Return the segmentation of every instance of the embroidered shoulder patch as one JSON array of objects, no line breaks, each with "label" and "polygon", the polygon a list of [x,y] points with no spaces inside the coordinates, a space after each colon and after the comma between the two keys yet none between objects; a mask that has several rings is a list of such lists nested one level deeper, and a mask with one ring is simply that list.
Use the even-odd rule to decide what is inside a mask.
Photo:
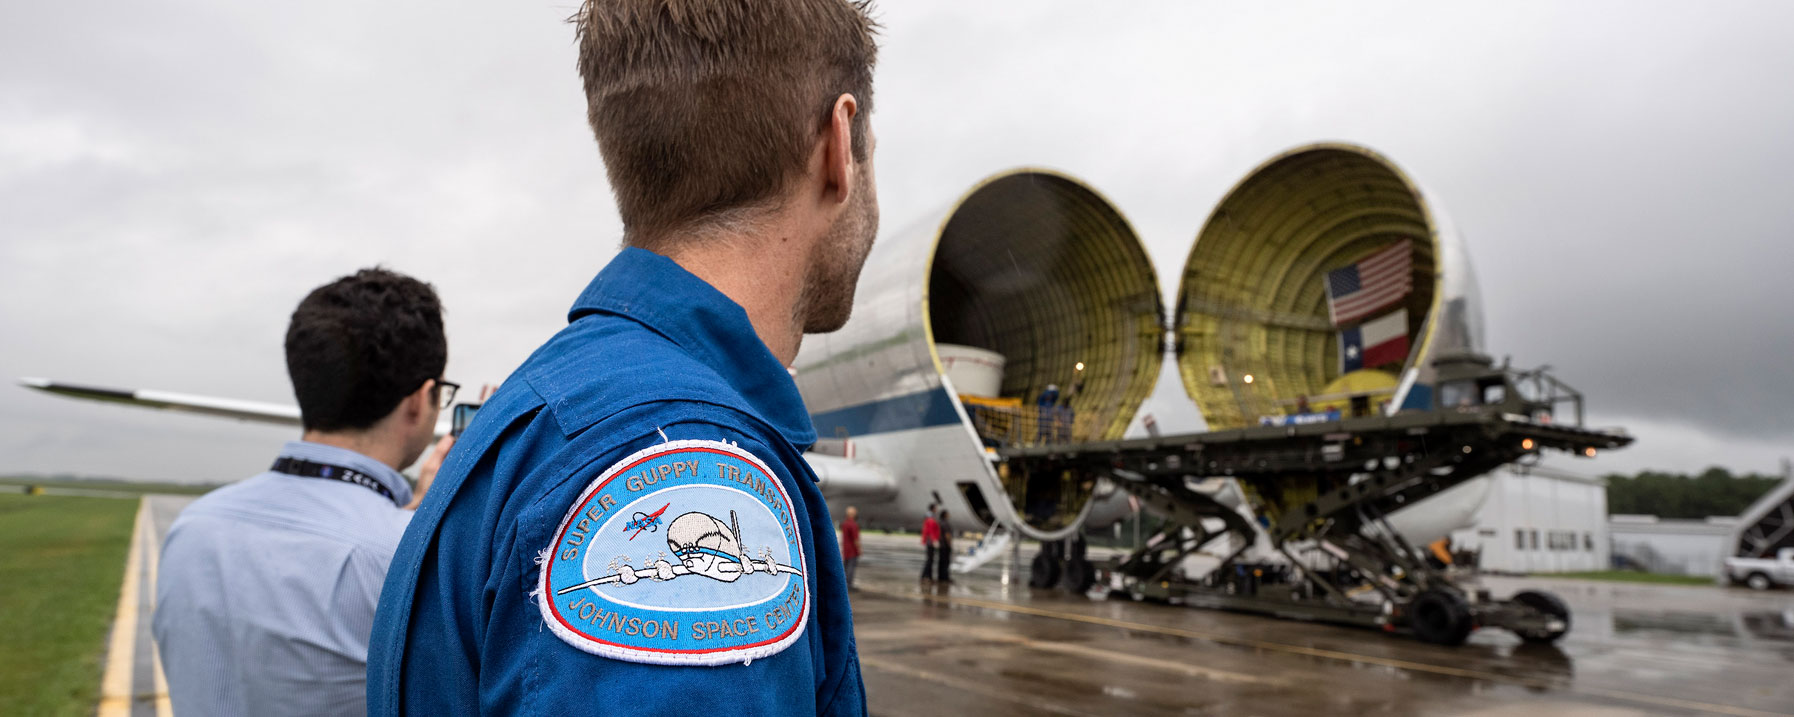
[{"label": "embroidered shoulder patch", "polygon": [[674,441],[643,450],[613,465],[584,489],[558,528],[540,579],[539,606],[547,626],[564,641],[588,653],[625,661],[670,665],[718,665],[743,662],[778,653],[796,641],[807,624],[810,598],[794,503],[767,465],[734,445],[714,441]]}]

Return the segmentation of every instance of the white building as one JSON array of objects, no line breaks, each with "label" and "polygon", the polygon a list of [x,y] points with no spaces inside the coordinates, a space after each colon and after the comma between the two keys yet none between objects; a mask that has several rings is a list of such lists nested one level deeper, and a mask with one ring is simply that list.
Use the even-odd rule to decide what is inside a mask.
[{"label": "white building", "polygon": [[1610,563],[1605,480],[1540,466],[1507,466],[1488,475],[1491,483],[1489,496],[1477,513],[1472,528],[1453,532],[1453,549],[1480,551],[1480,568],[1495,572],[1540,573],[1606,570]]},{"label": "white building", "polygon": [[1612,515],[1609,525],[1614,554],[1625,562],[1651,572],[1715,577],[1721,573],[1724,558],[1731,554],[1730,548],[1738,529],[1738,519],[1734,517],[1711,517],[1704,520],[1659,519],[1656,515]]},{"label": "white building", "polygon": [[1609,526],[1615,558],[1652,572],[1716,577],[1723,574],[1723,559],[1737,555],[1756,557],[1773,556],[1778,548],[1794,546],[1794,470],[1784,461],[1784,481],[1756,501],[1738,517],[1709,517],[1704,520],[1661,519],[1650,515],[1611,515]]}]

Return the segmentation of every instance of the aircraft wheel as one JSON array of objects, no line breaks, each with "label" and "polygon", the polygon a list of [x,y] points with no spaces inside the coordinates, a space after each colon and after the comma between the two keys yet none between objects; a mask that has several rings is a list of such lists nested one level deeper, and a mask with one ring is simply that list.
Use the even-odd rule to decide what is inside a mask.
[{"label": "aircraft wheel", "polygon": [[1060,560],[1044,547],[1036,556],[1031,563],[1029,586],[1043,589],[1052,587],[1058,583],[1060,578]]},{"label": "aircraft wheel", "polygon": [[1549,631],[1531,631],[1518,633],[1525,642],[1538,644],[1554,642],[1568,632],[1571,622],[1570,613],[1565,603],[1558,597],[1552,593],[1537,591],[1523,591],[1513,595],[1513,601],[1561,621],[1564,625],[1561,629]]},{"label": "aircraft wheel", "polygon": [[1409,628],[1415,637],[1425,642],[1450,646],[1462,645],[1474,627],[1473,620],[1468,604],[1462,596],[1454,592],[1436,589],[1422,592],[1411,601],[1407,608]]},{"label": "aircraft wheel", "polygon": [[1069,593],[1080,594],[1088,592],[1095,583],[1095,568],[1087,558],[1087,544],[1081,535],[1067,541],[1065,559],[1062,574],[1062,589]]},{"label": "aircraft wheel", "polygon": [[1066,561],[1064,569],[1062,586],[1064,590],[1070,593],[1081,594],[1089,591],[1095,582],[1094,568],[1087,559],[1073,558]]}]

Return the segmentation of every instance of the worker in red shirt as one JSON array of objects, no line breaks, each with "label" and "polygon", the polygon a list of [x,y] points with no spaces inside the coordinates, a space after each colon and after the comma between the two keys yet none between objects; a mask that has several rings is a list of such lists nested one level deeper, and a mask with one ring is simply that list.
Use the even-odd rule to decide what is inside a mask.
[{"label": "worker in red shirt", "polygon": [[843,558],[846,583],[849,590],[854,589],[854,577],[861,551],[860,542],[860,528],[857,522],[857,508],[849,505],[846,509],[846,516],[841,526],[841,536],[840,545]]},{"label": "worker in red shirt", "polygon": [[921,580],[930,581],[934,579],[934,567],[937,556],[937,547],[941,538],[940,526],[935,516],[936,507],[931,504],[922,526],[922,542],[925,549],[925,560],[922,567]]}]

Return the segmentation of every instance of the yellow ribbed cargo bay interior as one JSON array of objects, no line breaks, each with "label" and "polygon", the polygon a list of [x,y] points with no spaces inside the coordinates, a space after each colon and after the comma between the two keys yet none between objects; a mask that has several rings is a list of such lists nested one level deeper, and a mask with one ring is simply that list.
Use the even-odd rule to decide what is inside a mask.
[{"label": "yellow ribbed cargo bay interior", "polygon": [[1397,168],[1373,153],[1356,147],[1324,145],[1293,151],[1269,162],[1245,178],[1218,205],[1202,229],[1184,267],[1174,319],[1178,342],[1178,366],[1183,383],[1213,431],[1258,424],[1258,417],[1293,413],[1298,397],[1321,397],[1340,376],[1337,333],[1329,319],[1325,289],[1326,272],[1350,265],[1398,241],[1412,244],[1413,290],[1401,305],[1408,310],[1408,334],[1413,345],[1422,345],[1421,330],[1435,299],[1438,249],[1421,199]]},{"label": "yellow ribbed cargo bay interior", "polygon": [[1161,365],[1162,306],[1154,272],[1136,234],[1114,207],[1088,187],[1064,175],[1023,170],[992,179],[969,194],[944,223],[931,264],[927,298],[927,314],[933,342],[975,346],[1002,354],[1006,361],[1000,394],[1031,407],[1049,384],[1067,393],[1080,386],[1069,403],[1076,416],[1076,440],[1118,439],[1154,385]]}]

